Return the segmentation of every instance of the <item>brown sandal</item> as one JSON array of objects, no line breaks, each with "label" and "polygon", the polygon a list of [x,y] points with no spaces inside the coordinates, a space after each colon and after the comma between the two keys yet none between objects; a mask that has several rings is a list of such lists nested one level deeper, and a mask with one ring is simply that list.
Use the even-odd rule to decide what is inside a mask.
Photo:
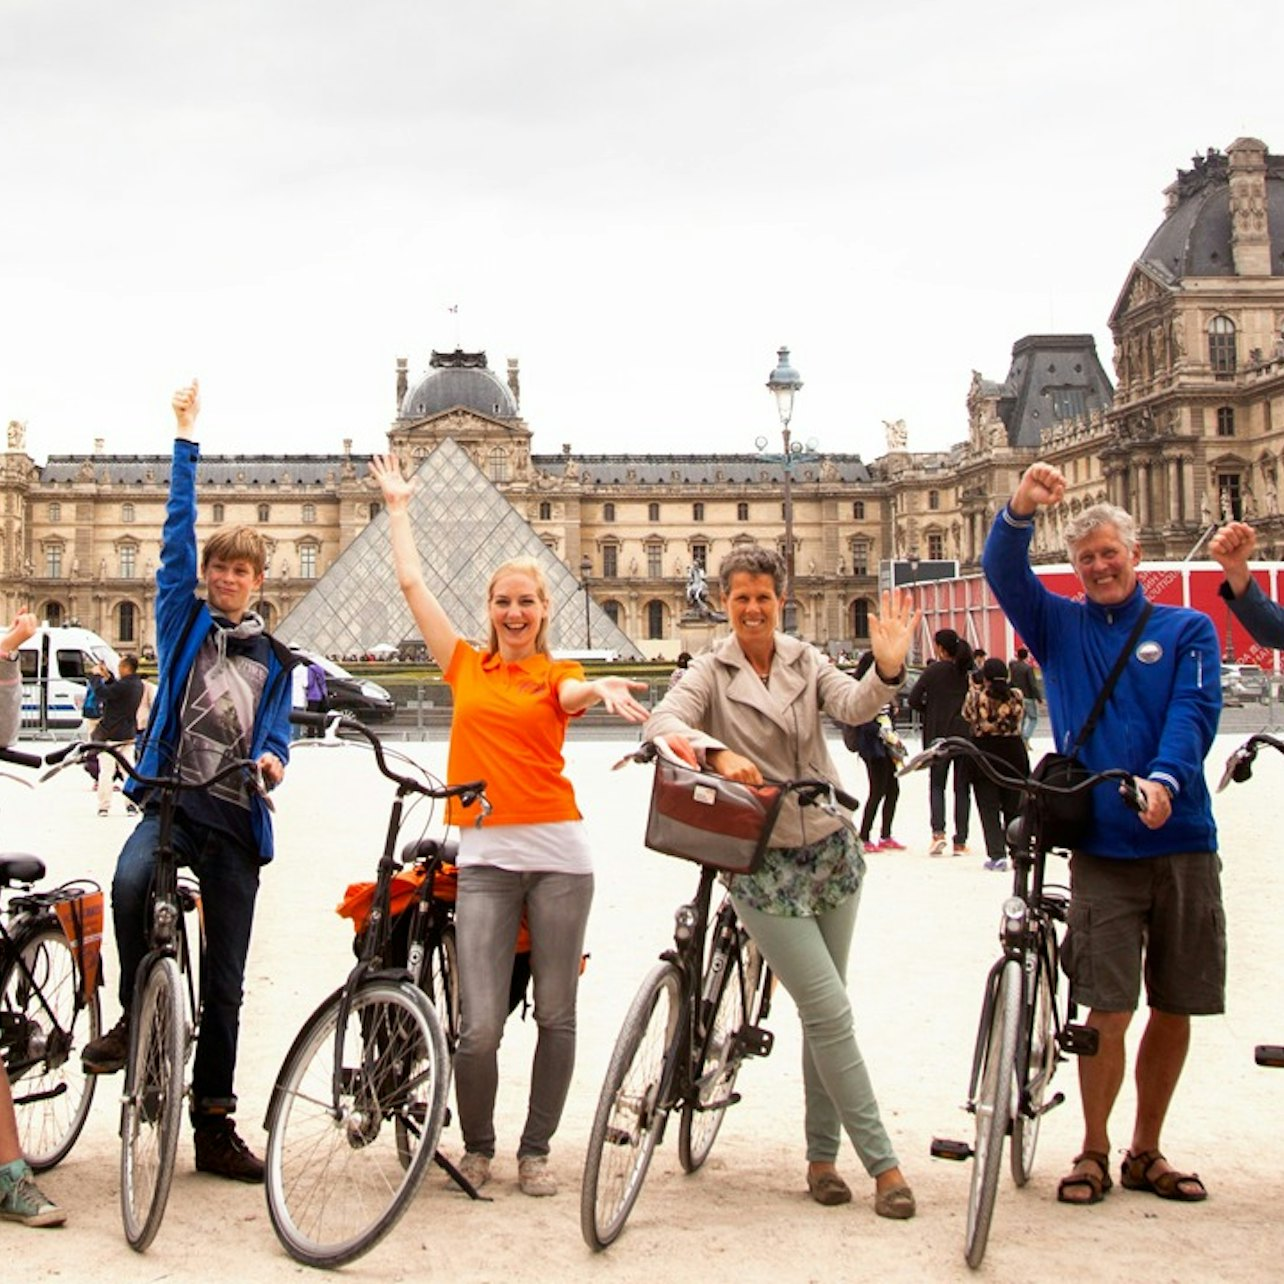
[{"label": "brown sandal", "polygon": [[[1095,1164],[1100,1173],[1073,1171],[1059,1181],[1057,1192],[1058,1202],[1088,1206],[1102,1201],[1104,1194],[1114,1186],[1109,1173],[1109,1157],[1104,1152],[1084,1151],[1073,1160],[1074,1169],[1084,1162]],[[1089,1195],[1088,1199],[1068,1198],[1066,1192],[1080,1188],[1088,1189]]]},{"label": "brown sandal", "polygon": [[1149,1174],[1152,1167],[1159,1161],[1167,1162],[1164,1155],[1155,1149],[1137,1153],[1127,1152],[1121,1166],[1121,1184],[1127,1189],[1151,1192],[1164,1199],[1186,1202],[1199,1202],[1207,1199],[1207,1191],[1197,1173],[1184,1173],[1171,1169],[1161,1173],[1152,1179]]}]

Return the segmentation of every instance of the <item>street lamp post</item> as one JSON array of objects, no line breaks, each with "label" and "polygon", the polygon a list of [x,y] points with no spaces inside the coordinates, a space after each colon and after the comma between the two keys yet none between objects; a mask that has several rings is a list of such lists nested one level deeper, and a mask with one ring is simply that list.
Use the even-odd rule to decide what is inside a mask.
[{"label": "street lamp post", "polygon": [[789,362],[789,348],[782,346],[778,351],[778,364],[771,374],[766,386],[775,396],[783,433],[783,482],[785,541],[785,580],[783,628],[786,633],[792,635],[797,634],[797,610],[794,595],[794,550],[793,527],[792,470],[795,455],[803,451],[800,443],[791,444],[790,424],[792,417],[795,394],[804,386],[798,373]]},{"label": "street lamp post", "polygon": [[589,583],[592,567],[591,559],[586,553],[582,558],[580,566],[585,602],[585,618],[586,650],[592,649]]}]

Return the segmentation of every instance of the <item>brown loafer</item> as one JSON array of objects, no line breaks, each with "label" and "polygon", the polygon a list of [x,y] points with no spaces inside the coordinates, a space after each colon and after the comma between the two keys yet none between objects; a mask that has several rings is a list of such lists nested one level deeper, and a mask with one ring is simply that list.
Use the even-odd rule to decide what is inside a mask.
[{"label": "brown loafer", "polygon": [[807,1179],[808,1190],[811,1198],[821,1205],[834,1206],[851,1202],[853,1197],[851,1189],[837,1172],[827,1170],[814,1177],[809,1173]]},{"label": "brown loafer", "polygon": [[875,1200],[875,1213],[884,1218],[903,1220],[913,1218],[916,1212],[916,1202],[911,1189],[906,1185],[899,1185],[877,1193]]}]

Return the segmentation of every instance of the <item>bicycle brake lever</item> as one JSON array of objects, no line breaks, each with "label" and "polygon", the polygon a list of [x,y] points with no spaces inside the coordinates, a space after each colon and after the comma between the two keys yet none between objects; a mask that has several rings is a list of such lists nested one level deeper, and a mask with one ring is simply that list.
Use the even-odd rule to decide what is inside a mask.
[{"label": "bicycle brake lever", "polygon": [[936,747],[932,746],[921,751],[908,760],[896,775],[904,776],[931,764],[938,756]]},{"label": "bicycle brake lever", "polygon": [[1255,757],[1255,750],[1241,747],[1232,753],[1227,762],[1222,776],[1216,790],[1220,793],[1226,789],[1232,780],[1242,783],[1251,777],[1253,761]]}]

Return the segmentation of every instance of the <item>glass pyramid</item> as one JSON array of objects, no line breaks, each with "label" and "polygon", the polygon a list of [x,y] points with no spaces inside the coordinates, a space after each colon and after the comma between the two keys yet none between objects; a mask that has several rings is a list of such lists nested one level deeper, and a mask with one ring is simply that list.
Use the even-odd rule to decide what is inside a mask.
[{"label": "glass pyramid", "polygon": [[[410,502],[410,517],[428,588],[434,593],[457,629],[466,637],[484,644],[487,635],[485,593],[490,575],[499,564],[514,557],[530,557],[542,567],[548,583],[551,604],[550,645],[553,650],[586,648],[585,589],[459,445],[447,438],[424,460],[417,473],[418,487]],[[346,655],[388,643],[419,642],[421,638],[395,579],[386,511],[376,516],[340,555],[274,632],[282,640],[330,655]],[[641,659],[636,647],[590,597],[588,611],[593,649],[613,649],[623,658]]]}]

